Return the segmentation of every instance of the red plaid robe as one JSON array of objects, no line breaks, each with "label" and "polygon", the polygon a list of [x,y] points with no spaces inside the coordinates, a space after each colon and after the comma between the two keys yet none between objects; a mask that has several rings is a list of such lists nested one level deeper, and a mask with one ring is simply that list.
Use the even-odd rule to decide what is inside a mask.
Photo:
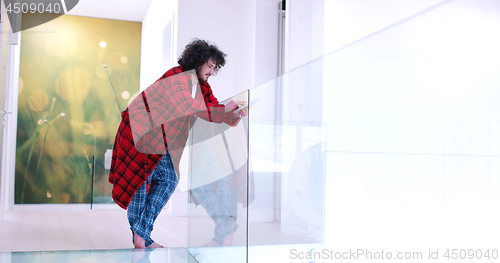
[{"label": "red plaid robe", "polygon": [[[135,98],[126,110],[122,112],[122,119],[115,140],[109,178],[109,182],[113,184],[112,199],[121,207],[126,209],[132,197],[140,186],[144,183],[168,147],[177,174],[179,174],[179,164],[183,148],[186,144],[190,128],[198,117],[217,123],[224,122],[232,126],[237,125],[240,119],[233,116],[233,112],[238,107],[233,103],[234,108],[226,113],[226,107],[220,104],[213,95],[210,85],[206,82],[200,85],[201,91],[205,103],[200,103],[201,98],[193,99],[191,93],[192,82],[189,73],[184,71],[181,66],[172,68],[168,71],[152,85]],[[240,190],[240,198],[246,205],[246,182],[242,182],[242,178],[233,175],[229,177],[235,187]],[[251,198],[253,201],[253,186]]]}]

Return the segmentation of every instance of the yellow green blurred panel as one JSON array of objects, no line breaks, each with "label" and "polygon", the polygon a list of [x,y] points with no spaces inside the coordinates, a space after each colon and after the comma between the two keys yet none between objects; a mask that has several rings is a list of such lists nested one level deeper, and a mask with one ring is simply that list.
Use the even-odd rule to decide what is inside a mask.
[{"label": "yellow green blurred panel", "polygon": [[[111,190],[111,185],[107,184],[107,171],[104,165],[104,155],[107,149],[112,149],[115,134],[121,118],[119,109],[124,110],[131,96],[139,90],[141,23],[115,20],[63,15],[49,22],[22,32],[21,39],[18,122],[16,154],[15,204],[64,203],[89,203],[92,196],[99,197],[106,202]],[[30,23],[52,14],[23,14],[22,23]],[[107,75],[103,63],[107,64]]]}]

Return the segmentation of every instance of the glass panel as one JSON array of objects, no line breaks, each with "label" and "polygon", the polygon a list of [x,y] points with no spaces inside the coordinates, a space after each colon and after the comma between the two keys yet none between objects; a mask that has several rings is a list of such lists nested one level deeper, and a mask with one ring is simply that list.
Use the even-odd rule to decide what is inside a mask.
[{"label": "glass panel", "polygon": [[[457,1],[443,3],[290,72],[276,79],[249,90],[249,101],[254,102],[249,115],[249,189],[255,190],[247,208],[248,237],[247,262],[283,262],[300,258],[318,262],[326,254],[316,252],[316,258],[305,258],[306,253],[327,250],[327,262],[353,248],[364,260],[380,257],[381,251],[390,252],[393,260],[398,256],[426,259],[442,258],[450,248],[472,248],[497,253],[500,212],[500,195],[494,190],[500,186],[499,136],[500,130],[499,82],[500,38],[494,33],[500,22],[498,5],[488,1]],[[221,248],[212,249],[194,249],[200,256],[215,255],[222,257]],[[231,247],[224,247],[224,256],[230,257],[243,252]],[[468,249],[456,253],[471,253]]]},{"label": "glass panel", "polygon": [[[107,181],[107,173],[103,166],[105,150],[111,149],[121,117],[120,112],[139,87],[140,47],[141,23],[73,16],[62,16],[46,23],[22,32],[21,43],[17,144],[16,149],[15,204],[66,203],[89,203],[93,197],[98,202],[108,202],[111,186]],[[51,14],[28,13],[22,15],[23,25],[41,18],[56,18]],[[131,41],[121,41],[122,32],[128,32]],[[110,85],[107,72],[114,85],[114,90]],[[103,61],[107,66],[107,71],[104,70]],[[94,169],[95,184],[92,183]],[[91,193],[95,187],[95,196]]]},{"label": "glass panel", "polygon": [[[273,248],[281,250],[295,248],[299,246],[310,249],[316,248],[323,242],[324,208],[325,125],[321,124],[322,94],[322,60],[318,60],[248,91],[250,110],[247,124],[242,121],[238,126],[225,130],[229,135],[242,138],[233,140],[238,147],[227,152],[214,153],[213,148],[225,148],[224,140],[214,137],[201,143],[204,132],[215,126],[205,122],[197,122],[191,131],[193,146],[190,155],[191,172],[190,177],[191,196],[205,203],[198,207],[192,204],[188,213],[189,251],[202,262],[261,262],[258,257]],[[233,169],[222,169],[229,166],[216,159],[222,157],[238,162],[237,153],[243,154],[245,138],[242,134],[248,134],[249,149],[248,164],[248,172],[238,171],[237,166]],[[239,226],[232,236],[232,243],[217,239],[218,234],[228,228],[231,232],[232,218]],[[248,176],[235,186],[231,181],[232,171],[241,176]],[[246,197],[243,201],[233,189],[247,189]],[[225,211],[222,217],[213,212],[207,212],[206,208]],[[237,208],[231,217],[231,205]],[[200,183],[201,179],[210,181]]]},{"label": "glass panel", "polygon": [[264,254],[293,249],[300,247],[309,250],[319,246],[323,243],[324,213],[324,201],[325,131],[326,127],[322,122],[322,59],[317,60],[285,74],[278,78],[250,90],[250,101],[258,101],[250,110],[249,130],[250,138],[249,175],[255,186],[255,198],[249,206],[248,215],[248,262],[262,262]]},{"label": "glass panel", "polygon": [[[247,213],[248,199],[252,197],[253,184],[247,185],[248,175],[248,117],[243,117],[237,124],[215,123],[198,118],[191,129],[189,141],[190,146],[184,154],[183,158],[189,158],[190,165],[188,182],[190,193],[190,200],[188,206],[188,249],[194,257],[202,262],[246,262],[247,230]],[[233,100],[248,101],[248,92],[244,92],[223,102],[224,105]],[[246,189],[250,189],[248,195]]]},{"label": "glass panel", "polygon": [[112,189],[113,185],[108,182],[111,162],[113,142],[110,137],[99,137],[95,136],[94,161],[92,167],[93,171],[92,172],[93,177],[92,180],[93,184],[92,193],[92,198],[91,203],[93,204],[114,203],[111,196]]},{"label": "glass panel", "polygon": [[105,262],[109,263],[138,262],[161,263],[168,262],[191,263],[198,262],[187,252],[185,248],[163,248],[159,249],[127,249],[105,250],[62,251],[26,252],[6,252],[0,253],[0,260],[4,263],[14,263],[35,262],[40,263],[63,262]]},{"label": "glass panel", "polygon": [[[327,131],[327,183],[326,204],[327,224],[325,230],[328,248],[343,251],[359,247],[374,252],[392,252],[393,260],[398,252],[418,252],[425,260],[439,249],[439,260],[451,248],[464,248],[462,255],[471,248],[486,250],[499,245],[500,199],[495,189],[499,188],[500,118],[500,80],[497,75],[500,70],[500,39],[495,31],[500,26],[499,5],[490,1],[444,1],[435,7],[352,44],[324,58],[324,113],[323,117],[328,127],[336,127]],[[469,257],[474,261],[479,258]]]}]

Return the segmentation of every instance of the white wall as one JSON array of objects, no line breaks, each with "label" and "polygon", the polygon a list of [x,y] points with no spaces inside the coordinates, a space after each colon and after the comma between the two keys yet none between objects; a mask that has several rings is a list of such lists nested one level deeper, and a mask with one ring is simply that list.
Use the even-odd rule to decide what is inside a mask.
[{"label": "white wall", "polygon": [[177,47],[176,35],[177,25],[177,0],[152,0],[150,6],[142,23],[141,56],[140,89],[143,90],[153,83],[165,73],[169,69],[163,65],[175,66],[177,60],[174,52],[173,62],[169,63],[165,63],[162,61],[163,39],[163,32],[166,26],[171,22],[173,22],[173,50],[175,51]]},{"label": "white wall", "polygon": [[312,47],[314,39],[312,39],[312,16],[313,18],[312,9],[312,2],[308,0],[299,0],[295,1],[287,1],[286,20],[287,18],[287,32],[286,63],[285,71],[289,71],[307,63],[312,60]]},{"label": "white wall", "polygon": [[105,1],[95,0],[85,0],[83,1],[76,1],[77,5],[73,9],[69,10],[68,14],[77,16],[92,17],[108,19],[141,22],[145,17],[145,15],[152,0],[143,0],[139,1],[131,0],[109,0]]},{"label": "white wall", "polygon": [[283,100],[287,104],[296,106],[290,106],[287,113],[290,117],[285,116],[285,118],[292,118],[297,121],[321,122],[322,108],[321,103],[322,89],[321,82],[323,73],[330,76],[332,75],[323,72],[322,63],[315,63],[309,66],[305,66],[310,62],[323,56],[324,42],[324,18],[326,15],[324,9],[324,0],[299,0],[295,1],[287,1],[286,14],[287,18],[285,57],[285,66],[286,72],[291,72],[285,80],[286,87]]},{"label": "white wall", "polygon": [[[249,57],[245,60],[255,60],[255,86],[259,85],[277,77],[278,59],[278,9],[277,11],[278,0],[272,1],[256,1],[255,14],[253,14],[255,22],[255,36],[252,38],[255,46],[253,54],[245,54],[249,56],[253,55],[253,58]],[[239,34],[244,34],[246,30],[240,30]]]},{"label": "white wall", "polygon": [[209,80],[215,95],[220,101],[234,95],[234,88],[237,83],[237,70],[239,66],[235,61],[236,53],[240,51],[235,47],[235,34],[237,29],[235,21],[237,21],[237,12],[236,8],[238,1],[233,1],[215,0],[211,1],[195,0],[184,0],[179,2],[178,34],[177,45],[178,45],[176,57],[179,57],[187,44],[195,38],[206,40],[215,44],[227,55],[226,60],[226,66],[222,68],[217,76],[212,76]]},{"label": "white wall", "polygon": [[297,0],[293,1],[287,1],[287,32],[286,63],[285,69],[288,71],[292,70],[313,60],[322,56],[324,47],[324,28],[325,12],[324,10],[325,0]]},{"label": "white wall", "polygon": [[420,1],[402,0],[385,0],[379,1],[353,0],[296,0],[287,2],[288,35],[286,65],[287,72],[325,55],[393,25],[398,22],[412,17],[449,0],[424,0]]},{"label": "white wall", "polygon": [[[325,49],[335,50],[347,44],[351,44],[324,58],[324,94],[323,119],[327,126],[326,209],[326,243],[328,247],[341,249],[358,248],[410,251],[423,251],[425,256],[428,249],[449,248],[479,248],[497,246],[500,229],[496,223],[500,218],[500,196],[497,190],[500,186],[500,109],[499,103],[500,95],[498,73],[500,69],[500,38],[497,33],[500,26],[500,2],[490,0],[457,0],[447,2],[399,23],[404,17],[418,12],[426,7],[411,1],[385,1],[389,7],[375,16],[364,7],[365,1],[329,1],[326,12],[345,16],[335,18],[336,23],[326,25],[338,31],[325,40]],[[352,32],[340,26],[352,23]],[[386,29],[369,36],[373,32],[385,27]]]},{"label": "white wall", "polygon": [[402,20],[408,19],[417,14],[444,2],[450,2],[447,0],[421,0],[417,1],[405,0],[385,0],[377,1],[355,0],[324,0],[325,9],[324,26],[324,54],[330,53],[358,40],[362,39],[378,31],[389,27]]},{"label": "white wall", "polygon": [[234,93],[236,94],[255,86],[255,54],[256,56],[255,45],[256,29],[255,25],[257,20],[256,15],[256,0],[250,0],[246,1],[239,1],[236,10],[238,20],[235,20],[235,37],[234,37],[236,49],[235,57],[237,65],[237,68],[235,72],[236,76],[237,84],[234,88]]},{"label": "white wall", "polygon": [[[16,137],[17,121],[19,74],[20,50],[20,32],[14,34],[11,32],[9,20],[3,4],[2,7],[3,22],[0,26],[2,29],[0,40],[2,45],[1,62],[2,62],[1,87],[3,93],[1,96],[3,106],[0,110],[5,110],[11,114],[2,114],[3,121],[2,122],[3,127],[0,133],[0,138],[2,141],[0,149],[1,162],[0,166],[1,170],[0,183],[0,221],[4,213],[12,211],[14,203],[14,192]],[[21,15],[16,18],[20,21]]]},{"label": "white wall", "polygon": [[216,44],[221,50],[227,54],[227,64],[217,75],[209,80],[216,96],[221,100],[244,91],[276,77],[277,57],[277,4],[278,0],[236,0],[232,1],[224,0],[207,1],[195,0],[187,0],[179,3],[179,23],[177,57],[181,54],[186,44],[194,38],[198,38],[208,40]]}]

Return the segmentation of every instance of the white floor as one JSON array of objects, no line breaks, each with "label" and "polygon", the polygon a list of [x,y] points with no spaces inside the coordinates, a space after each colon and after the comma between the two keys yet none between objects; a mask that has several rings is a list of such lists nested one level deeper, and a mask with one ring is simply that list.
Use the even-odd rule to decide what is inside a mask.
[{"label": "white floor", "polygon": [[102,250],[53,251],[35,252],[0,252],[0,263],[48,263],[69,262],[92,263],[179,263],[202,263],[191,256],[191,254],[184,248],[158,248],[156,249],[124,249]]},{"label": "white floor", "polygon": [[[133,248],[129,226],[125,210],[119,209],[111,210],[89,210],[77,212],[11,212],[4,214],[4,218],[0,223],[0,252],[37,251],[76,250],[107,249],[120,249]],[[152,236],[155,241],[167,247],[186,247],[187,222],[186,217],[169,217],[165,213],[161,213],[156,221]]]},{"label": "white floor", "polygon": [[[0,222],[0,252],[41,251],[116,249],[128,249],[133,248],[129,226],[125,210],[119,209],[106,210],[98,209],[73,212],[11,212],[4,214],[4,218]],[[189,229],[187,217],[170,217],[164,210],[157,219],[152,234],[152,239],[166,247],[199,247],[210,241],[213,236],[214,222],[207,216],[197,216],[191,217]],[[240,217],[237,222],[240,226],[235,233],[233,242],[233,246],[245,246],[249,241],[249,245],[287,244],[296,244],[305,243],[302,238],[283,233],[279,222],[263,223],[250,223],[247,230],[245,220]],[[252,234],[247,241],[247,232]]]}]

